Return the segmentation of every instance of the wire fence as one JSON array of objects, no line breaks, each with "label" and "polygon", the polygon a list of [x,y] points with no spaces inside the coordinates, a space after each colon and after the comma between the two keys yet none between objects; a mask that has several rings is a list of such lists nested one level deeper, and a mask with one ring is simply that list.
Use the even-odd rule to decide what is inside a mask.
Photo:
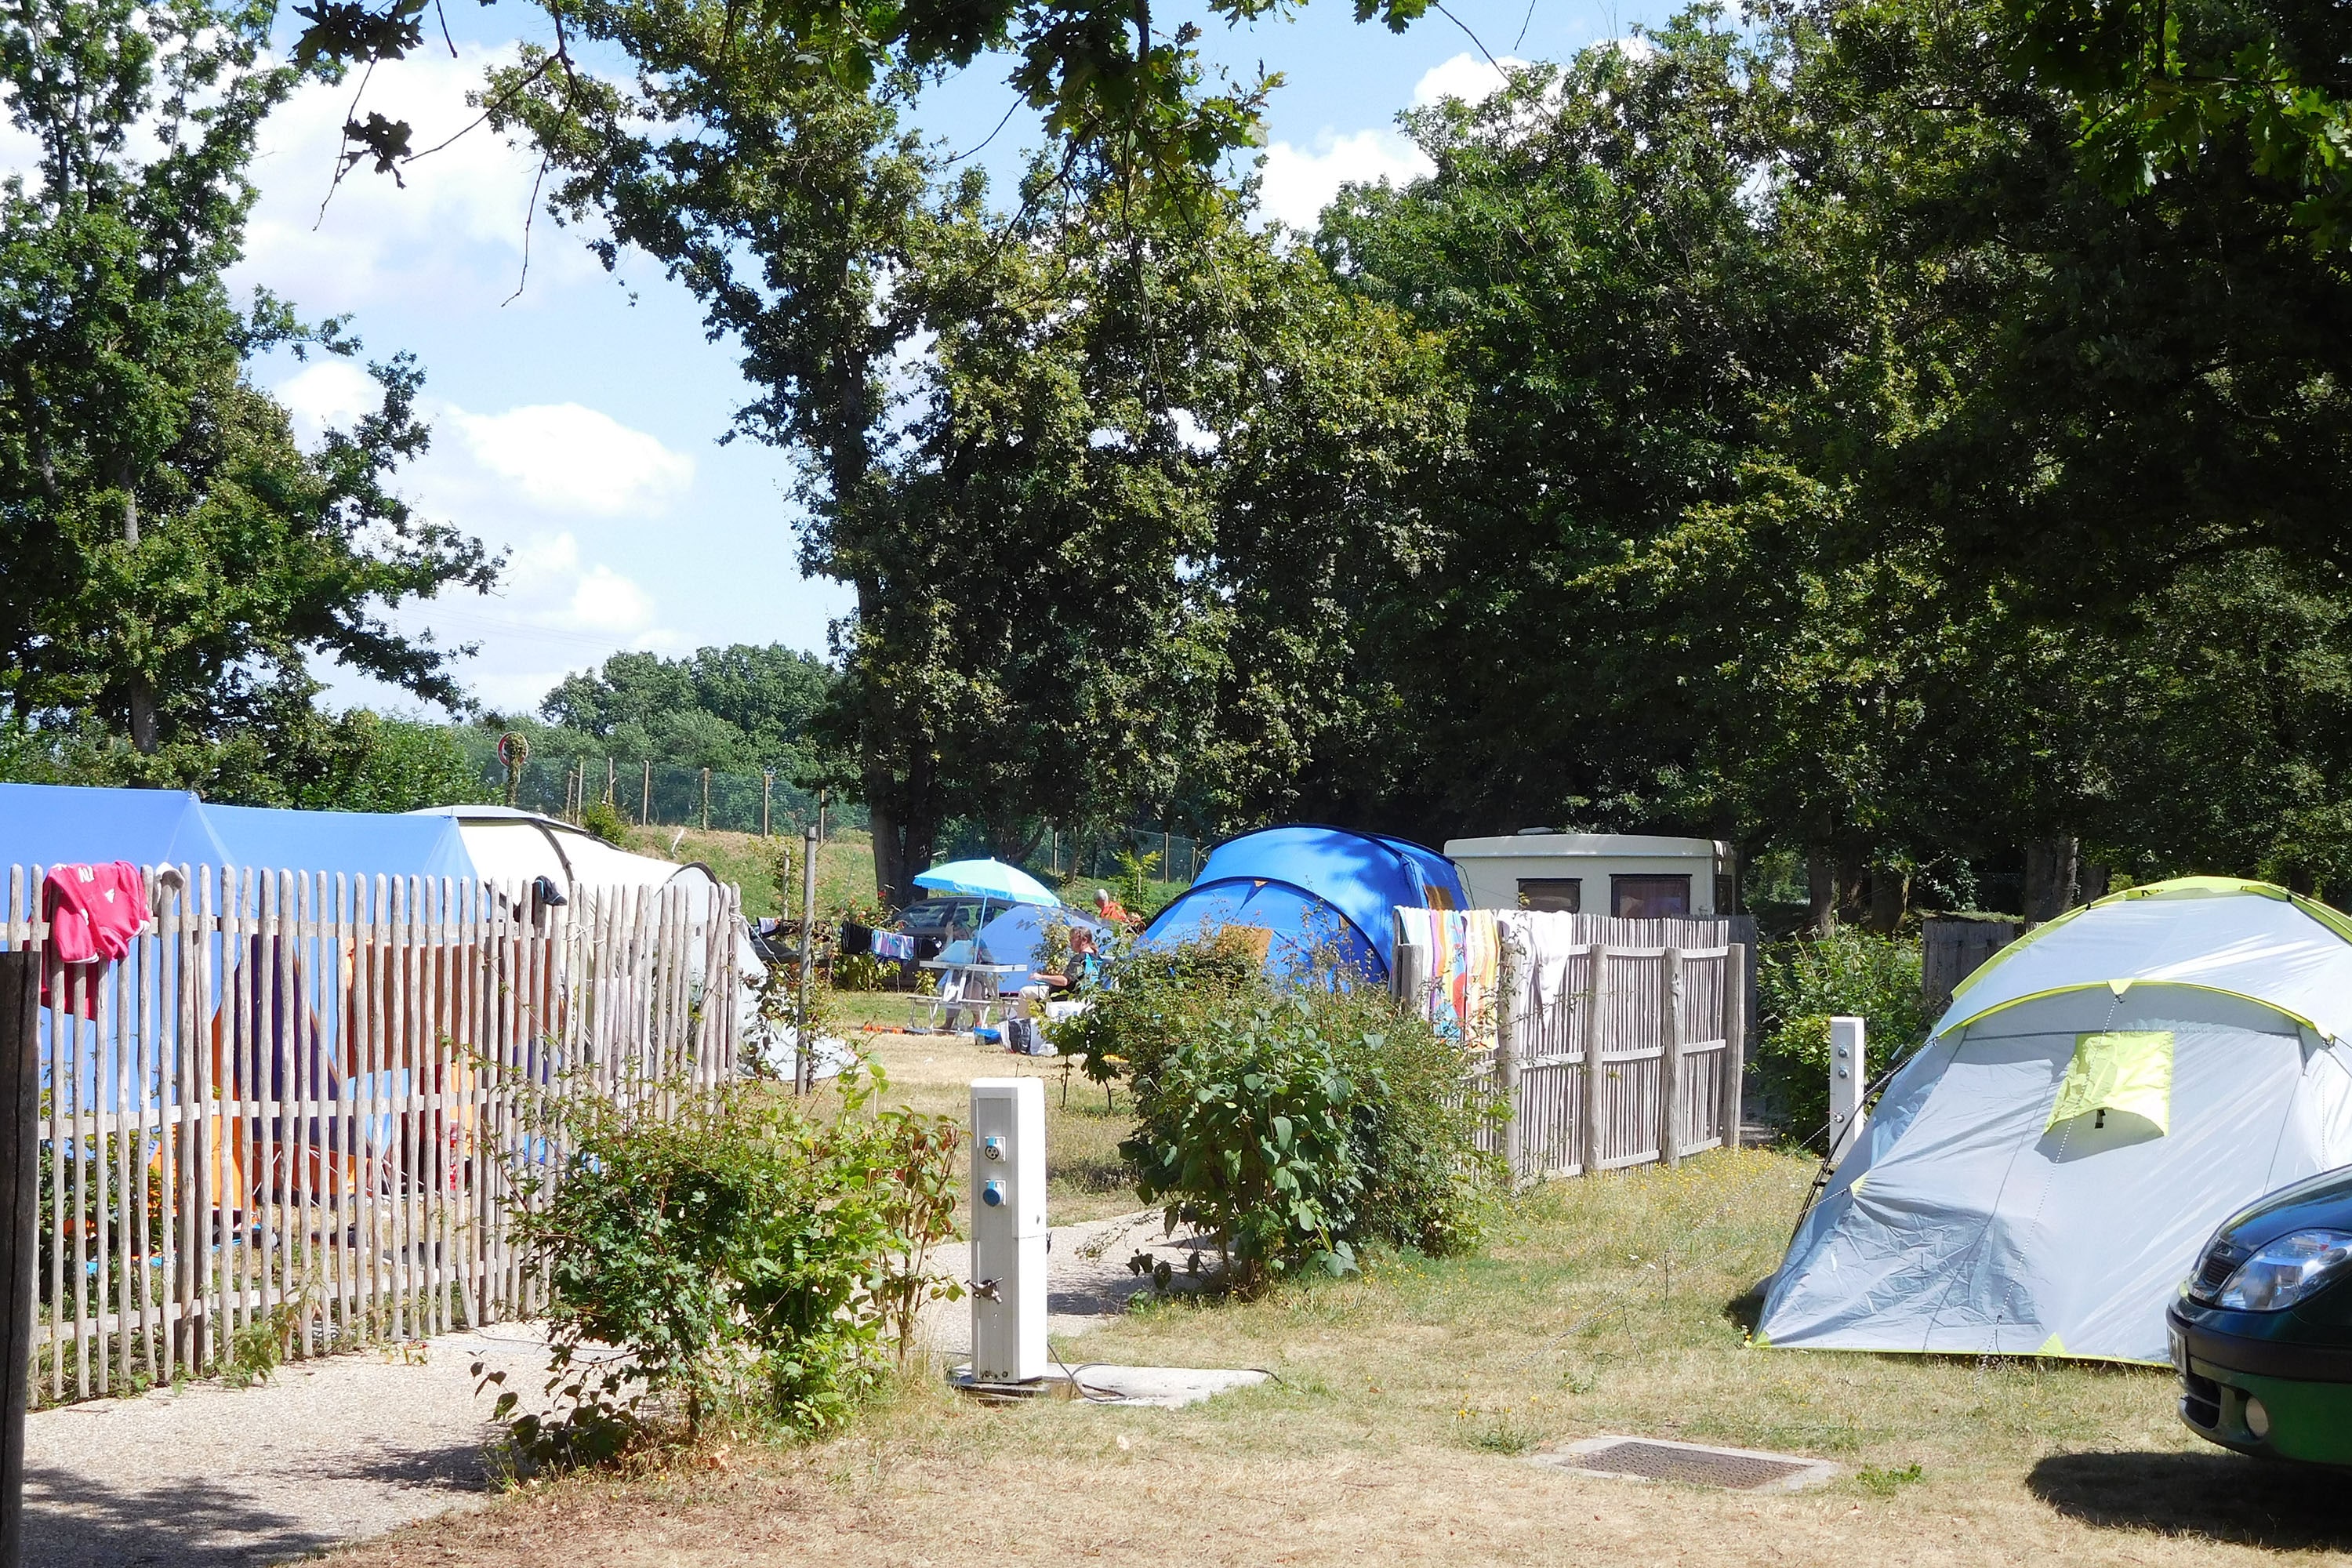
[{"label": "wire fence", "polygon": [[[607,804],[632,823],[756,834],[797,834],[808,827],[865,829],[869,824],[864,803],[801,789],[781,775],[758,772],[727,772],[607,757],[528,759],[510,786],[505,765],[491,760],[484,768],[484,785],[493,796],[520,808],[574,821],[590,804]],[[1036,827],[1037,842],[1024,862],[1055,876],[1114,880],[1124,876],[1123,855],[1139,863],[1150,881],[1191,883],[1206,858],[1206,847],[1197,837],[1149,825],[1076,830],[1047,826]],[[946,824],[937,847],[941,859],[995,856],[982,826],[960,817]]]},{"label": "wire fence", "polygon": [[730,772],[604,757],[529,760],[511,782],[504,765],[492,761],[485,769],[484,783],[495,798],[523,809],[573,820],[591,804],[607,804],[632,823],[759,834],[796,834],[807,826],[865,827],[867,820],[862,802],[841,802],[797,787],[781,775],[759,772]]}]

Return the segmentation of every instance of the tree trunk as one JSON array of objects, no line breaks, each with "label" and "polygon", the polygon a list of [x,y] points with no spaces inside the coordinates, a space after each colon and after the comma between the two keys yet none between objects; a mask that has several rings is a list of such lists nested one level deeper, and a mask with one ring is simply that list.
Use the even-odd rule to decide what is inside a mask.
[{"label": "tree trunk", "polygon": [[1838,863],[1833,852],[1822,846],[1814,846],[1808,848],[1807,866],[1811,935],[1825,938],[1836,931],[1839,884]]},{"label": "tree trunk", "polygon": [[1882,865],[1872,868],[1870,878],[1870,928],[1880,934],[1892,935],[1897,931],[1906,911],[1910,878],[1907,872]]},{"label": "tree trunk", "polygon": [[2289,890],[2297,895],[2307,898],[2313,896],[2316,886],[2315,877],[2308,868],[2298,867],[2290,869],[2287,875],[2286,885]]},{"label": "tree trunk", "polygon": [[2077,902],[2079,841],[2072,837],[2032,842],[2026,846],[2025,919],[2030,926],[2054,919]]},{"label": "tree trunk", "polygon": [[[161,746],[155,696],[152,683],[139,675],[131,679],[128,695],[130,737],[136,751],[144,755],[153,755]],[[141,542],[140,514],[127,462],[117,465],[117,481],[121,489],[121,536],[125,546],[135,549]]]},{"label": "tree trunk", "polygon": [[151,684],[142,678],[133,677],[129,685],[129,715],[130,737],[136,752],[152,756],[159,750],[160,733],[154,692]]},{"label": "tree trunk", "polygon": [[2107,896],[2111,879],[2111,870],[2106,865],[2085,863],[2080,868],[2080,899],[2085,905]]}]

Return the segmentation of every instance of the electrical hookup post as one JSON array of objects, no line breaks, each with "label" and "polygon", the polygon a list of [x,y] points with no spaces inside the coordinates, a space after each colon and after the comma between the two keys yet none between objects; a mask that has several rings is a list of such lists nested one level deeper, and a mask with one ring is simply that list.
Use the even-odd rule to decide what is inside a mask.
[{"label": "electrical hookup post", "polygon": [[1046,1214],[1043,1080],[1037,1078],[981,1079],[971,1083],[971,1191],[973,1194],[970,1289],[972,1353],[970,1384],[974,1390],[1027,1390],[1044,1380],[1048,1363],[1046,1325],[1048,1226]]},{"label": "electrical hookup post", "polygon": [[23,1568],[25,1446],[30,1358],[37,1277],[37,1203],[38,1185],[37,1142],[40,1091],[38,1019],[41,953],[35,952],[0,954],[0,1568]]},{"label": "electrical hookup post", "polygon": [[1868,1079],[1865,1066],[1865,1021],[1861,1017],[1833,1016],[1828,1020],[1830,1035],[1829,1132],[1829,1157],[1832,1167],[1858,1142],[1867,1117],[1864,1099]]}]

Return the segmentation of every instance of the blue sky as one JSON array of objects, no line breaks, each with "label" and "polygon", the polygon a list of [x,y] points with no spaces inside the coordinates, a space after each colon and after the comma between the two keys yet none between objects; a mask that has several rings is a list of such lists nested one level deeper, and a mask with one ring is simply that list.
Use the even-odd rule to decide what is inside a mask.
[{"label": "blue sky", "polygon": [[[748,443],[717,444],[745,389],[728,345],[706,343],[693,301],[644,261],[608,277],[572,235],[541,216],[530,226],[529,279],[518,297],[532,162],[478,132],[409,171],[406,189],[361,172],[320,211],[351,89],[312,87],[268,126],[256,174],[262,193],[238,285],[266,284],[311,316],[348,313],[372,355],[413,351],[424,364],[434,450],[401,479],[417,506],[512,552],[508,580],[497,594],[402,606],[400,625],[481,647],[462,668],[470,689],[491,706],[529,710],[555,680],[626,647],[677,652],[739,640],[824,649],[828,621],[847,607],[845,589],[796,572],[785,455]],[[1476,97],[1496,79],[1486,58],[1553,60],[1666,14],[1662,6],[1534,0],[1457,0],[1402,35],[1352,22],[1346,0],[1312,0],[1291,17],[1235,29],[1206,18],[1212,57],[1237,70],[1283,72],[1268,117],[1265,204],[1273,216],[1305,227],[1342,180],[1409,179],[1421,164],[1393,123],[1400,110],[1444,93]],[[435,47],[374,74],[366,105],[413,121],[427,146],[471,119],[462,96],[533,14],[515,5],[448,5],[461,58]],[[918,122],[959,151],[984,139],[1013,101],[1000,61],[983,61],[927,100]],[[350,416],[370,391],[354,365],[273,360],[257,369],[308,430]],[[1035,132],[1021,114],[981,157],[1004,189]],[[331,700],[405,708],[400,697],[327,668]],[[22,142],[0,127],[0,169],[22,159]]]}]

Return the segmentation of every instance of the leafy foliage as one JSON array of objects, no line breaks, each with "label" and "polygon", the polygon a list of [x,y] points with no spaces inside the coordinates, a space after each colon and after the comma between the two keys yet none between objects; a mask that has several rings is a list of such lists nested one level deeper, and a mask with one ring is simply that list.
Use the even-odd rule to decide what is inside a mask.
[{"label": "leafy foliage", "polygon": [[176,0],[157,6],[103,1],[20,5],[0,19],[0,76],[12,121],[39,149],[31,168],[0,184],[0,683],[17,719],[129,742],[125,771],[151,784],[200,779],[215,763],[210,748],[246,731],[278,725],[312,693],[305,661],[320,654],[435,702],[459,701],[447,650],[394,632],[376,614],[380,604],[492,583],[497,567],[478,542],[416,516],[392,489],[392,473],[427,444],[415,407],[422,375],[405,355],[373,364],[382,405],[308,452],[296,444],[287,412],[246,375],[246,362],[267,349],[355,353],[339,321],[310,326],[266,293],[238,310],[222,279],[239,258],[254,192],[246,175],[259,123],[301,80],[303,68],[266,55],[273,7]]},{"label": "leafy foliage", "polygon": [[1759,951],[1758,971],[1759,1038],[1758,1058],[1766,1093],[1780,1110],[1784,1129],[1801,1142],[1824,1143],[1829,1115],[1830,1020],[1831,1016],[1860,1016],[1866,1020],[1867,1069],[1874,1079],[1921,1047],[1933,1022],[1925,1013],[1919,943],[1843,927],[1829,935],[1769,943]]},{"label": "leafy foliage", "polygon": [[[677,1099],[657,1093],[622,1106],[586,1093],[564,1098],[559,1109],[566,1156],[557,1179],[525,1174],[540,1197],[520,1223],[520,1238],[550,1284],[551,1411],[516,1419],[518,1448],[543,1458],[596,1459],[644,1436],[657,1409],[678,1415],[690,1440],[719,1420],[810,1432],[838,1425],[884,1373],[889,1340],[904,1353],[917,1310],[956,1288],[928,1273],[930,1249],[951,1231],[960,1131],[950,1120],[871,1107],[885,1087],[879,1074],[847,1074],[829,1111],[748,1082]],[[520,1393],[502,1393],[498,1415],[512,1415]]]},{"label": "leafy foliage", "polygon": [[718,771],[774,770],[790,779],[813,764],[806,732],[812,717],[826,700],[836,677],[820,658],[778,645],[704,648],[684,659],[635,652],[614,653],[596,671],[570,674],[542,700],[539,710],[548,728],[530,734],[535,754],[556,758],[592,754],[634,763],[646,759]]},{"label": "leafy foliage", "polygon": [[1306,1268],[1346,1273],[1366,1242],[1450,1254],[1475,1247],[1497,1170],[1475,1149],[1478,1128],[1504,1112],[1465,1081],[1459,1052],[1421,1020],[1398,1012],[1381,993],[1317,984],[1285,989],[1266,982],[1241,950],[1209,945],[1129,961],[1115,990],[1060,1035],[1087,1049],[1090,1074],[1119,1069],[1131,1081],[1138,1127],[1120,1152],[1136,1170],[1142,1200],[1163,1206],[1169,1226],[1192,1223],[1215,1234],[1227,1249],[1231,1285],[1247,1292]]}]

